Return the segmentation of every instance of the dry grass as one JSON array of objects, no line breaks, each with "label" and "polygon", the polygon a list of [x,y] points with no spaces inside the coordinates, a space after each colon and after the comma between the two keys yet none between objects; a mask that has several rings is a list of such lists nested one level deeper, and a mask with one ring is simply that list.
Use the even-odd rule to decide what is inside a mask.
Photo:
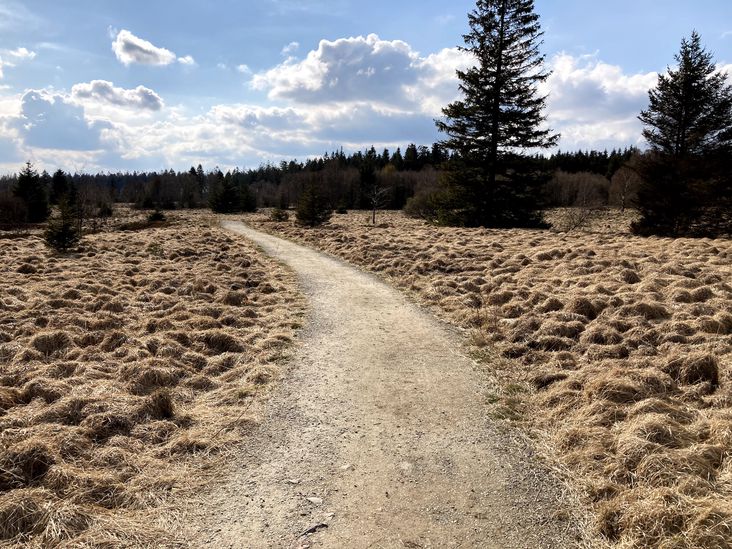
[{"label": "dry grass", "polygon": [[501,383],[500,395],[489,396],[494,416],[521,420],[548,440],[553,457],[567,468],[596,517],[596,531],[612,547],[719,548],[732,546],[732,244],[731,240],[643,239],[604,226],[604,232],[560,234],[546,231],[436,228],[394,213],[380,214],[381,225],[368,226],[363,212],[334,217],[330,224],[310,231],[288,223],[268,222],[265,215],[248,216],[247,221],[260,227],[319,248],[383,276],[455,324],[471,330],[472,340]]},{"label": "dry grass", "polygon": [[278,366],[301,320],[304,307],[291,274],[241,240],[208,225],[201,214],[176,214],[166,226],[85,236],[84,249],[65,257],[48,252],[38,234],[0,242],[0,547],[177,547],[175,510],[215,475],[217,462],[257,422],[258,405],[278,375]]}]

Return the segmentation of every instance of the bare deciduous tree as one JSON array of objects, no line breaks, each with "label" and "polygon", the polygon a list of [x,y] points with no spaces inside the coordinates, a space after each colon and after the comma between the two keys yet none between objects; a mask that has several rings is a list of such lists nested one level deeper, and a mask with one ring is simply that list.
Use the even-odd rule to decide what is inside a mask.
[{"label": "bare deciduous tree", "polygon": [[635,203],[638,189],[642,181],[636,170],[630,165],[625,165],[616,172],[612,179],[610,189],[610,205],[619,206],[623,214],[627,208]]}]

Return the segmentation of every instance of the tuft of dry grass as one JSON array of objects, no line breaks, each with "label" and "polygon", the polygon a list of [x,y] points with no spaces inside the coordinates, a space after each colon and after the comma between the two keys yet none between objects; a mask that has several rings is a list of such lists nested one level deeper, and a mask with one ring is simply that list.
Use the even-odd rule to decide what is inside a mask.
[{"label": "tuft of dry grass", "polygon": [[171,215],[168,224],[134,227],[135,231],[112,231],[85,237],[82,251],[62,258],[48,252],[38,234],[17,238],[0,244],[0,406],[0,544],[4,547],[178,547],[173,510],[211,480],[226,450],[242,440],[257,419],[258,407],[278,376],[278,363],[291,343],[305,306],[292,275],[246,242],[212,226],[202,213]]},{"label": "tuft of dry grass", "polygon": [[605,545],[624,548],[705,549],[732,547],[732,240],[638,238],[612,228],[613,220],[606,216],[588,232],[556,233],[547,231],[440,228],[392,212],[380,214],[383,224],[373,228],[357,212],[335,218],[320,229],[303,229],[292,223],[270,224],[263,213],[245,217],[254,226],[326,251],[382,276],[435,311],[439,316],[469,331],[475,355],[483,359],[500,384],[499,395],[490,397],[491,415],[521,422],[543,438],[553,459],[572,472],[570,478],[594,512],[596,531]]}]

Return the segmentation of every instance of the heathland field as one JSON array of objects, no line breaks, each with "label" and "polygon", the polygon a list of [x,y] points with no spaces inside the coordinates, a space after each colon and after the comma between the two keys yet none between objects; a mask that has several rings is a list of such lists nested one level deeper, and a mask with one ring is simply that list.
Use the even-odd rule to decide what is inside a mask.
[{"label": "heathland field", "polygon": [[47,249],[38,234],[0,240],[0,546],[87,546],[91,547],[176,546],[176,509],[212,479],[227,453],[256,422],[260,403],[277,377],[284,354],[302,320],[304,304],[289,273],[240,238],[233,238],[201,215],[171,216],[171,222],[155,224],[136,223],[84,238],[81,250],[60,256]]},{"label": "heathland field", "polygon": [[[445,370],[462,362],[425,359],[407,369],[396,353],[353,359],[377,336],[393,342],[396,335],[427,353],[433,344],[414,334],[436,333],[444,345],[452,339],[410,308],[414,323],[394,321],[412,305],[383,306],[373,323],[363,318],[354,335],[330,341],[327,314],[364,315],[373,300],[364,298],[358,277],[346,302],[324,307],[322,291],[339,292],[347,285],[335,275],[318,282],[304,270],[297,275],[269,258],[243,235],[222,230],[216,217],[202,212],[171,213],[167,222],[125,218],[109,221],[103,231],[85,236],[80,248],[64,255],[49,251],[38,233],[9,235],[0,242],[0,545],[9,547],[102,546],[191,546],[190,532],[212,547],[218,539],[276,539],[347,539],[362,513],[379,513],[418,486],[434,487],[447,474],[441,464],[479,447],[465,437],[504,451],[477,457],[517,465],[504,478],[476,467],[453,467],[458,489],[490,485],[482,495],[501,492],[535,502],[501,510],[517,540],[529,532],[511,517],[524,507],[558,537],[562,528],[594,547],[722,548],[732,542],[732,241],[631,237],[612,214],[595,221],[591,232],[441,228],[391,212],[379,212],[374,227],[364,211],[335,216],[322,227],[307,230],[290,221],[272,222],[268,212],[244,216],[249,225],[329,253],[380,276],[443,319],[462,329],[480,369]],[[469,503],[451,508],[448,490],[411,502],[446,507],[430,518],[415,507],[396,522],[420,544],[446,516],[457,530],[484,539],[489,521]],[[436,418],[428,434],[459,440],[447,449],[436,439],[429,452],[416,452],[427,439],[428,405],[408,405],[429,394],[428,406],[445,405],[456,414],[453,434]],[[582,535],[582,513],[551,514],[552,502],[539,504],[539,494],[556,502],[580,500],[591,512],[592,530]],[[532,450],[509,443],[520,429],[530,433],[545,465],[534,465]],[[289,359],[297,329],[305,324],[306,292],[314,307],[295,360]],[[380,462],[362,442],[388,435]],[[546,465],[572,486],[573,497],[564,500]],[[263,416],[263,403],[282,377],[274,411]],[[319,270],[313,258],[293,248],[290,254],[308,268]],[[381,487],[366,500],[353,484]],[[246,497],[255,487],[263,498],[254,510]],[[425,387],[395,397],[406,385],[419,382]],[[395,434],[410,417],[416,430]],[[269,247],[283,255],[286,247],[280,240]],[[360,391],[345,398],[351,383],[359,383]],[[432,534],[444,537],[452,531],[443,525]],[[525,448],[508,459],[504,448]],[[191,514],[191,501],[208,502]],[[341,328],[355,320],[344,317],[335,323]],[[475,391],[462,386],[475,375]],[[287,363],[296,374],[280,376]],[[270,422],[253,431],[262,416]],[[401,468],[394,478],[392,456]]]},{"label": "heathland field", "polygon": [[529,427],[545,446],[548,456],[563,466],[568,478],[594,513],[596,533],[609,545],[622,547],[705,548],[729,547],[732,542],[732,248],[731,240],[640,238],[604,224],[598,232],[557,233],[548,231],[439,228],[397,213],[379,214],[374,227],[363,212],[337,216],[319,229],[303,229],[290,222],[272,222],[263,214],[248,215],[246,221],[261,229],[323,250],[382,276],[445,319],[469,331],[474,354],[497,383],[495,391],[487,395],[487,414]]}]

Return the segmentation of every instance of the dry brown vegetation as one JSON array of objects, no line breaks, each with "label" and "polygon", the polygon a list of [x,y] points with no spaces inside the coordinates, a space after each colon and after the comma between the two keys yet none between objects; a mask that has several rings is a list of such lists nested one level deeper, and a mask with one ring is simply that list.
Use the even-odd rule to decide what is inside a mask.
[{"label": "dry brown vegetation", "polygon": [[273,223],[260,214],[246,220],[263,229],[312,245],[384,276],[457,325],[470,329],[473,341],[500,382],[498,394],[489,396],[494,416],[525,422],[545,437],[555,460],[562,462],[596,516],[596,530],[606,544],[614,547],[719,548],[732,546],[732,246],[730,240],[644,239],[617,232],[559,234],[546,231],[437,228],[395,213],[380,214],[381,225],[369,226],[364,212],[334,217],[329,224],[317,229],[302,229],[291,223]]},{"label": "dry brown vegetation", "polygon": [[304,306],[291,274],[241,240],[208,225],[199,213],[161,227],[145,228],[146,223],[133,223],[130,230],[86,236],[81,250],[63,257],[47,250],[38,234],[0,241],[0,546],[47,547],[176,546],[175,509],[210,479],[223,455],[256,421],[257,406],[279,372],[278,365],[300,324]]}]

